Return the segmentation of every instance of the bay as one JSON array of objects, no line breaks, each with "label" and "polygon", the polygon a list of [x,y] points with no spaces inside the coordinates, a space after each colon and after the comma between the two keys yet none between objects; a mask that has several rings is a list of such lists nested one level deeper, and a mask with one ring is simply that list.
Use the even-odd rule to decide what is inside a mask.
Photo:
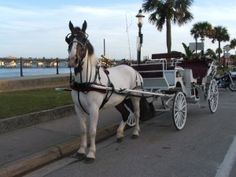
[{"label": "bay", "polygon": [[[49,75],[55,75],[56,73],[56,68],[23,68],[23,76],[32,76]],[[13,78],[20,77],[20,68],[0,68],[0,77],[1,79],[6,78]],[[68,73],[70,72],[69,68],[63,67],[64,68],[59,68],[59,74],[63,74]]]}]

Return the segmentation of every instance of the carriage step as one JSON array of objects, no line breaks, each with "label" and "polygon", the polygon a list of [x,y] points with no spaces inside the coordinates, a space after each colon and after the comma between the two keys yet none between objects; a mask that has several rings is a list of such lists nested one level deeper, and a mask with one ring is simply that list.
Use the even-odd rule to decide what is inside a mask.
[{"label": "carriage step", "polygon": [[166,112],[170,111],[170,108],[162,109],[157,109],[159,108],[155,109],[155,112]]}]

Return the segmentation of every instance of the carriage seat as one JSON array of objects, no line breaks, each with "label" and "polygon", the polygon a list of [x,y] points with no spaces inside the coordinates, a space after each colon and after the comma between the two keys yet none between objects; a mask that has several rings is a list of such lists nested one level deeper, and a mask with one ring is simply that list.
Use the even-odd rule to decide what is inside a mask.
[{"label": "carriage seat", "polygon": [[193,77],[198,80],[197,81],[198,84],[202,84],[202,82],[203,78],[207,75],[207,71],[209,67],[209,61],[205,60],[192,60],[188,61],[182,61],[184,62],[177,64],[180,66],[184,68],[185,69],[191,69],[193,74]]},{"label": "carriage seat", "polygon": [[151,63],[145,63],[147,64],[133,65],[131,66],[140,73],[140,74],[144,79],[144,88],[147,89],[151,90],[156,89],[168,89],[175,86],[175,67],[173,66],[166,66],[162,64],[158,63],[159,64]]},{"label": "carriage seat", "polygon": [[[158,78],[163,77],[163,68],[162,64],[157,64],[151,63],[153,64],[144,64],[136,65],[132,65],[133,68],[140,73],[143,78]],[[175,67],[173,66],[167,66],[166,70],[174,70]]]},{"label": "carriage seat", "polygon": [[170,53],[160,53],[152,54],[152,59],[166,59],[167,61],[173,59],[179,59],[183,57],[183,54],[181,52],[173,51]]}]

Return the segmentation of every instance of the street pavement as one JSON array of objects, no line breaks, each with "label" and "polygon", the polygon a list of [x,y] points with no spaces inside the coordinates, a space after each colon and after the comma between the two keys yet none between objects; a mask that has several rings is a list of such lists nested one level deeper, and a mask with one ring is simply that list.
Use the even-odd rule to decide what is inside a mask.
[{"label": "street pavement", "polygon": [[87,164],[83,162],[79,162],[69,156],[28,174],[24,177],[105,177],[167,177],[236,177],[236,162],[235,164],[236,154],[236,93],[225,90],[221,90],[220,95],[220,99],[218,111],[214,114],[210,113],[207,107],[201,108],[197,105],[188,105],[188,117],[185,128],[181,131],[176,131],[173,126],[170,113],[168,112],[142,123],[141,128],[141,133],[139,139],[131,139],[132,129],[125,131],[126,136],[123,142],[117,143],[115,137],[110,138],[97,144],[97,156],[96,161],[92,164]]},{"label": "street pavement", "polygon": [[[147,177],[145,176],[174,177],[236,177],[236,166],[235,162],[236,154],[236,123],[235,119],[236,107],[236,93],[225,90],[221,90],[220,95],[220,99],[218,111],[214,114],[210,114],[208,108],[201,108],[197,105],[188,105],[188,117],[186,127],[181,131],[176,131],[173,126],[170,113],[168,112],[142,123],[140,139],[131,139],[132,129],[127,130],[125,140],[121,143],[116,143],[116,138],[112,137],[97,144],[97,158],[94,164],[86,164],[83,162],[78,162],[70,155],[62,159],[29,173],[24,177],[73,177],[84,176],[89,177],[96,176],[121,176],[123,177],[128,176]],[[11,169],[19,170],[17,164],[21,159],[45,151],[49,148],[57,146],[62,143],[72,141],[80,134],[78,121],[74,115],[64,118],[48,122],[6,133],[0,135],[0,177],[14,176],[15,172],[11,173]],[[101,112],[99,124],[100,129],[120,122],[122,116],[113,108]],[[13,163],[16,167],[7,169],[7,173],[1,173],[2,167],[7,167]],[[29,163],[38,164],[34,160]],[[60,153],[63,154],[63,149],[59,149]]]}]

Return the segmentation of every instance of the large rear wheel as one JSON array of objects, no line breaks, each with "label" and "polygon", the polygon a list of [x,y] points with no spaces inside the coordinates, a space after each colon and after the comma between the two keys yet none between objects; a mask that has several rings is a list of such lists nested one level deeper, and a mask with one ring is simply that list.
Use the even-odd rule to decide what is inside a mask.
[{"label": "large rear wheel", "polygon": [[187,116],[187,103],[186,98],[183,92],[177,92],[175,95],[173,102],[172,115],[173,120],[175,128],[178,130],[182,130],[184,127],[186,122]]}]

